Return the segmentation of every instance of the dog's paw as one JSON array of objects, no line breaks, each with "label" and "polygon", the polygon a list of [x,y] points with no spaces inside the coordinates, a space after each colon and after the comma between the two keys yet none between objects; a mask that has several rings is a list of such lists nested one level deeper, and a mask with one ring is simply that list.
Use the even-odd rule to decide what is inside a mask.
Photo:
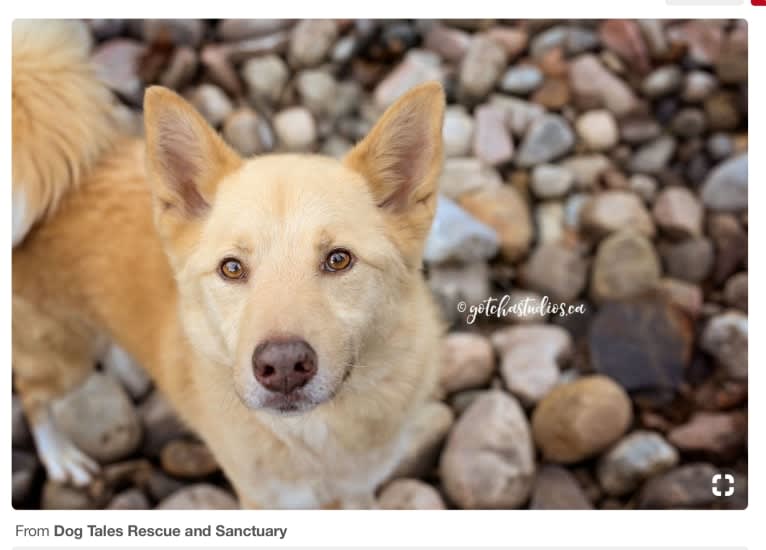
[{"label": "dog's paw", "polygon": [[47,472],[49,479],[63,484],[70,483],[75,486],[80,487],[88,485],[99,471],[99,465],[79,449],[64,435],[57,431],[51,421],[47,420],[33,427],[33,435],[37,445],[38,454]]}]

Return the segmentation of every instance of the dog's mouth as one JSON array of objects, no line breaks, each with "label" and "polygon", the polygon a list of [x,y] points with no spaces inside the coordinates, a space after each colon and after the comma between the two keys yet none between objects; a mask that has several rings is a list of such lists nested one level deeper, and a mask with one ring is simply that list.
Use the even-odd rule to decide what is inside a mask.
[{"label": "dog's mouth", "polygon": [[297,389],[287,394],[271,392],[262,400],[257,409],[264,410],[280,416],[293,416],[306,413],[325,403],[332,401],[341,390],[344,384],[350,377],[355,363],[351,360],[347,362],[339,382],[328,391],[322,392],[313,391],[309,386]]},{"label": "dog's mouth", "polygon": [[316,407],[319,403],[307,397],[299,390],[288,394],[272,394],[267,397],[260,408],[282,415],[295,415],[307,412]]}]

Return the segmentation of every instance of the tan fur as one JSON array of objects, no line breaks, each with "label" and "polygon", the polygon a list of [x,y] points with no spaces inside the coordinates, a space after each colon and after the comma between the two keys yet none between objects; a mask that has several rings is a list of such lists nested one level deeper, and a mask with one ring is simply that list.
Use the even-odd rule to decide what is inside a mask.
[{"label": "tan fur", "polygon": [[[29,415],[74,385],[89,368],[87,343],[114,339],[146,368],[186,422],[205,440],[236,489],[244,506],[256,508],[307,507],[370,507],[376,487],[390,474],[408,446],[409,430],[435,383],[441,327],[420,270],[420,253],[432,219],[441,157],[441,124],[445,99],[437,83],[415,89],[390,108],[367,138],[342,162],[311,155],[272,155],[242,161],[183,99],[166,89],[148,89],[145,104],[147,142],[124,141],[102,159],[75,193],[64,198],[57,212],[15,249],[13,260],[14,312],[14,363],[17,385]],[[268,397],[252,375],[251,355],[259,342],[280,335],[295,335],[309,342],[318,355],[318,374],[305,389],[300,413],[288,416],[264,409]],[[342,273],[325,273],[319,268],[326,254],[335,247],[348,248],[356,258],[352,268]],[[250,272],[245,282],[226,282],[216,270],[222,258],[236,254]],[[27,329],[44,318],[47,346]],[[75,349],[60,355],[61,337]],[[81,374],[60,376],[62,370]]]},{"label": "tan fur", "polygon": [[75,21],[15,20],[13,24],[12,65],[12,137],[13,149],[12,172],[14,217],[13,240],[16,245],[37,221],[53,211],[63,195],[78,184],[89,169],[112,144],[115,134],[115,125],[110,116],[111,94],[96,78],[88,59],[90,47],[90,35],[83,22]]}]

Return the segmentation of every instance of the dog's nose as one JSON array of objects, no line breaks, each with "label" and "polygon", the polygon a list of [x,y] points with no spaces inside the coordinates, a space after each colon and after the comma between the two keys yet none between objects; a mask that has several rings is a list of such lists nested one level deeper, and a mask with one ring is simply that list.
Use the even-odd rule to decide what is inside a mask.
[{"label": "dog's nose", "polygon": [[304,386],[315,374],[317,370],[317,360],[315,351],[308,343],[301,339],[292,339],[279,341],[267,341],[260,344],[256,347],[252,358],[255,377],[264,387],[272,391],[288,394],[297,388]]}]

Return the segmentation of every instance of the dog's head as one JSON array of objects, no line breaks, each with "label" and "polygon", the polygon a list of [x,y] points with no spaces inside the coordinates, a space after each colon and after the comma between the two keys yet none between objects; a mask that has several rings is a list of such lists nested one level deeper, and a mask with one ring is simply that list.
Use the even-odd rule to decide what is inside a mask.
[{"label": "dog's head", "polygon": [[367,345],[385,345],[386,334],[404,312],[397,309],[420,269],[422,251],[435,211],[438,175],[442,164],[442,126],[444,99],[441,86],[433,82],[413,89],[387,110],[373,129],[342,161],[311,155],[266,155],[244,160],[231,150],[197,112],[177,94],[158,86],[147,90],[145,102],[148,171],[153,189],[156,224],[176,277],[180,295],[180,315],[191,344],[204,357],[231,370],[235,392],[247,406],[288,413],[305,411],[332,398],[354,371],[354,377],[378,378],[385,375],[359,363]]}]

